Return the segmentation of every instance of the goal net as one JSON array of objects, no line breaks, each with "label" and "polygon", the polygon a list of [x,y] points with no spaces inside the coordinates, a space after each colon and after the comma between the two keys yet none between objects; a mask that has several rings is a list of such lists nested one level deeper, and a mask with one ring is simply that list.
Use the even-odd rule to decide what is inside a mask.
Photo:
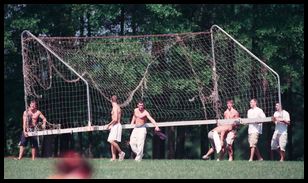
[{"label": "goal net", "polygon": [[[34,99],[38,101],[38,108],[47,118],[49,127],[41,132],[31,135],[43,135],[94,130],[102,130],[104,125],[110,121],[111,104],[109,99],[113,95],[117,95],[122,109],[122,124],[130,123],[133,110],[139,101],[143,100],[148,111],[161,126],[212,124],[223,118],[223,113],[226,108],[226,100],[231,98],[234,102],[234,106],[239,112],[241,117],[246,118],[249,102],[253,98],[257,98],[259,107],[263,109],[267,117],[274,113],[274,103],[280,101],[279,75],[223,30],[215,25],[207,32],[154,35],[127,36],[85,37],[36,37],[28,31],[22,32],[22,46],[25,102],[27,107],[30,100]],[[131,125],[124,125],[125,128],[131,128]],[[271,121],[267,118],[259,121]],[[250,122],[247,118],[242,122]]]}]

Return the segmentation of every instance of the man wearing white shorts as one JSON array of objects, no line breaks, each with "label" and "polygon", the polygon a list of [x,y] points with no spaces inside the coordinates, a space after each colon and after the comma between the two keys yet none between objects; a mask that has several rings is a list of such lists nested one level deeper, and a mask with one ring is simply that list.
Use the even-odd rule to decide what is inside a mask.
[{"label": "man wearing white shorts", "polygon": [[112,161],[116,160],[116,152],[119,152],[118,157],[119,155],[119,161],[121,161],[124,159],[125,155],[126,154],[122,151],[117,142],[121,142],[122,128],[120,121],[121,119],[121,109],[119,105],[117,103],[117,95],[116,97],[115,95],[111,97],[112,107],[113,107],[112,110],[111,114],[112,116],[112,120],[109,124],[108,123],[106,128],[111,130],[110,131],[107,141],[111,144],[111,149],[112,157],[110,161]]},{"label": "man wearing white shorts", "polygon": [[276,110],[273,116],[273,121],[275,124],[275,129],[271,142],[271,158],[273,161],[273,151],[279,151],[280,157],[280,161],[284,161],[285,159],[285,149],[287,142],[287,135],[288,137],[287,130],[289,124],[290,126],[290,116],[288,112],[282,109],[281,105],[278,103],[276,103],[275,108],[276,106]]},{"label": "man wearing white shorts", "polygon": [[147,110],[145,110],[144,105],[145,104],[141,101],[139,102],[138,103],[138,108],[134,109],[134,112],[131,124],[135,126],[131,134],[130,139],[130,145],[132,150],[136,155],[135,160],[137,161],[141,161],[143,156],[143,152],[145,140],[147,132],[146,127],[146,120],[149,119],[151,123],[155,126],[155,131],[160,131],[160,130],[155,121],[151,116]]},{"label": "man wearing white shorts", "polygon": [[[249,124],[248,131],[248,139],[250,147],[250,156],[249,161],[253,161],[254,155],[255,153],[259,161],[262,161],[263,159],[261,155],[257,146],[259,135],[260,134],[262,134],[262,123],[256,123],[254,124]],[[257,101],[256,99],[252,99],[250,102],[250,108],[247,113],[247,118],[265,118],[266,116],[262,109],[261,110],[258,106],[257,108]]]},{"label": "man wearing white shorts", "polygon": [[[202,156],[202,159],[206,160],[210,159],[210,155],[214,153],[217,148],[221,148],[216,146],[218,145],[223,146],[224,144],[226,135],[235,128],[237,128],[239,124],[239,123],[236,122],[232,124],[222,125],[216,127],[208,133],[208,137],[211,145],[211,147],[206,154]],[[219,137],[220,143],[215,143],[215,135]],[[221,157],[222,157],[223,153],[221,153],[219,159],[218,157],[217,161],[220,161]],[[218,154],[220,151],[217,151]]]}]

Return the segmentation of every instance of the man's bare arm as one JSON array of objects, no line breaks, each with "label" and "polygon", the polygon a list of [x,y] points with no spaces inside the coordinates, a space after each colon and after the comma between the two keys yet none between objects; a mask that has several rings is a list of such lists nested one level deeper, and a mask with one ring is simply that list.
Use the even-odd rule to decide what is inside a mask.
[{"label": "man's bare arm", "polygon": [[45,116],[40,112],[39,116],[43,121],[43,123],[42,127],[45,128],[46,126],[46,124],[47,120]]},{"label": "man's bare arm", "polygon": [[238,112],[237,112],[235,116],[235,118],[239,118],[240,116]]},{"label": "man's bare arm", "polygon": [[27,118],[27,114],[25,111],[23,114],[23,132],[25,136],[27,136],[26,127]]},{"label": "man's bare arm", "polygon": [[155,127],[155,130],[158,131],[160,130],[156,122],[147,111],[146,117],[147,115],[147,117],[150,121]]}]

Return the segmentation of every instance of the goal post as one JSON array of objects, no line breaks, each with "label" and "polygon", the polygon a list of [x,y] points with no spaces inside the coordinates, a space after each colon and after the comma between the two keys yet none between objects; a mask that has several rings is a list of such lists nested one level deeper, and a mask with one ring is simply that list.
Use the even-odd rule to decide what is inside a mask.
[{"label": "goal post", "polygon": [[[230,124],[237,123],[243,125],[259,123],[264,123],[272,121],[271,117],[267,117],[265,118],[249,118],[227,119],[220,119],[204,120],[182,121],[163,122],[159,122],[156,124],[160,127],[185,126],[202,125],[219,124],[217,123],[226,124]],[[40,131],[30,132],[28,132],[29,137],[30,136],[36,136],[51,135],[58,134],[73,133],[82,132],[99,131],[108,130],[105,125],[103,126],[92,126],[80,127],[63,129],[57,128],[59,129],[52,129]],[[131,129],[135,127],[134,125],[128,124],[123,124],[121,129]],[[156,127],[151,123],[146,123],[146,128],[151,128]]]},{"label": "goal post", "polygon": [[106,124],[110,121],[111,103],[110,99],[111,95],[117,95],[122,111],[122,123],[123,129],[133,128],[130,124],[124,123],[130,120],[134,109],[140,100],[144,101],[146,108],[161,127],[176,126],[216,124],[218,119],[227,124],[228,120],[222,120],[223,113],[226,109],[225,101],[231,98],[234,102],[234,107],[240,114],[241,123],[270,122],[271,118],[257,119],[247,119],[247,111],[249,107],[249,101],[253,98],[257,98],[259,107],[269,116],[273,115],[275,102],[281,102],[279,77],[277,73],[221,28],[214,24],[208,32],[202,32],[170,34],[129,36],[79,37],[53,37],[41,36],[37,37],[28,31],[24,31],[21,36],[25,99],[26,109],[30,100],[35,99],[38,103],[38,109],[46,116],[49,126],[45,129],[37,128],[36,132],[31,132],[28,136],[33,136],[103,130]]}]

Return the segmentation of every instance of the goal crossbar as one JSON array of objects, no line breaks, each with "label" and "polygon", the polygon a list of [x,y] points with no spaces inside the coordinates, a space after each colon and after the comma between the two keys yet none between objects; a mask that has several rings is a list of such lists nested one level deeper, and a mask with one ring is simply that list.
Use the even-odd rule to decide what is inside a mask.
[{"label": "goal crossbar", "polygon": [[[222,119],[202,120],[182,121],[162,122],[157,122],[157,125],[160,127],[182,126],[201,125],[218,124],[216,123],[227,124],[231,124],[237,121],[241,124],[245,124],[262,123],[269,122],[273,121],[271,117],[267,117],[265,118],[248,118],[228,119]],[[28,132],[28,136],[36,136],[49,135],[53,135],[69,133],[83,132],[96,131],[100,131],[107,130],[105,125],[101,125],[103,126],[89,126],[72,128],[62,129],[53,129],[34,132]],[[135,127],[135,125],[127,124],[123,124],[121,129],[131,129]],[[146,127],[153,127],[155,126],[151,123],[146,123]]]}]

